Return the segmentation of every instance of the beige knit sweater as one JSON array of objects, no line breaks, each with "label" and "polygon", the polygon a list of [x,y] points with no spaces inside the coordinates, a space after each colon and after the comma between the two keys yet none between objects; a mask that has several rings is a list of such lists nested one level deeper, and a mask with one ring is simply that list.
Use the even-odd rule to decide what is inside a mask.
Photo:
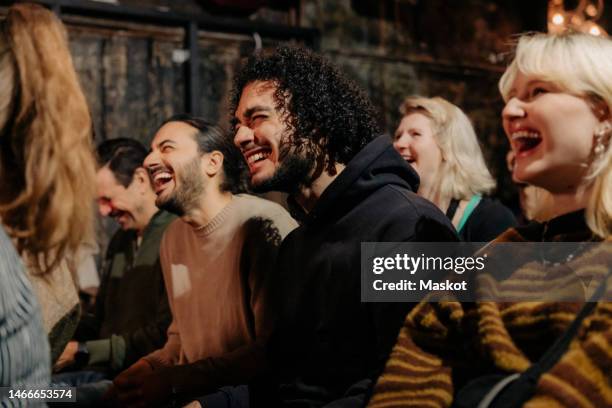
[{"label": "beige knit sweater", "polygon": [[183,366],[178,370],[173,370],[172,379],[180,384],[176,388],[183,390],[191,388],[203,392],[221,385],[246,381],[259,368],[262,346],[271,328],[272,314],[267,305],[266,291],[278,248],[282,240],[297,224],[282,207],[272,202],[248,195],[237,195],[209,224],[197,230],[181,220],[177,220],[168,227],[162,240],[160,258],[172,312],[173,320],[168,330],[168,341],[163,348],[144,358],[157,368]]}]

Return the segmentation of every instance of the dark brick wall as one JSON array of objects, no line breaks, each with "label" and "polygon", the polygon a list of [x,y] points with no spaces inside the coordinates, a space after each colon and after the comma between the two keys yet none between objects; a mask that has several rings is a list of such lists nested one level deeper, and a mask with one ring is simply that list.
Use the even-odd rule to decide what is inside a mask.
[{"label": "dark brick wall", "polygon": [[[501,197],[511,199],[511,188],[505,169],[506,142],[501,129],[499,115],[503,105],[497,90],[497,82],[503,70],[505,54],[514,35],[525,30],[545,30],[546,0],[529,1],[523,0],[382,0],[374,2],[351,0],[278,0],[270,7],[261,8],[245,18],[315,28],[321,31],[320,50],[339,65],[364,88],[380,111],[381,120],[387,132],[392,133],[399,120],[398,106],[406,95],[416,93],[427,96],[439,95],[462,107],[473,120],[489,165],[500,181]],[[74,59],[91,107],[97,141],[126,135],[148,143],[157,125],[166,117],[185,110],[186,75],[185,64],[172,57],[184,47],[184,29],[145,25],[135,21],[123,22],[62,15],[68,26]],[[199,39],[200,51],[200,114],[223,125],[227,123],[228,96],[233,75],[242,58],[254,50],[254,39],[247,35],[224,34],[201,31]],[[232,17],[242,16],[234,11],[210,8],[211,0],[121,0],[123,5],[170,10],[182,13],[217,13]],[[264,45],[272,46],[278,42],[264,38]]]},{"label": "dark brick wall", "polygon": [[368,93],[380,111],[382,121],[388,133],[392,134],[400,118],[398,107],[407,95],[441,96],[463,108],[474,124],[490,168],[499,181],[499,196],[508,202],[513,200],[514,190],[507,174],[505,156],[508,146],[500,124],[500,114],[503,104],[497,89],[497,82],[503,71],[504,64],[514,33],[545,28],[546,1],[530,2],[467,0],[459,2],[440,0],[415,0],[364,2],[346,0],[331,2],[310,0],[302,2],[302,22],[305,26],[316,27],[322,31],[321,49],[333,60],[345,69]]},{"label": "dark brick wall", "polygon": [[71,48],[76,66],[89,102],[94,122],[97,141],[118,137],[132,137],[147,143],[155,124],[174,112],[184,110],[184,75],[181,66],[173,63],[171,58],[173,49],[180,48],[180,42],[154,36],[132,36],[122,32],[117,33],[105,30],[93,30],[72,29],[71,34]]},{"label": "dark brick wall", "polygon": [[[504,176],[506,143],[499,125],[499,113],[502,106],[496,84],[503,69],[502,58],[513,33],[544,27],[546,1],[532,2],[469,0],[459,2],[439,0],[384,0],[379,2],[304,0],[300,2],[277,2],[276,7],[260,8],[250,19],[316,28],[321,32],[320,48],[364,88],[380,111],[381,121],[391,134],[399,120],[398,107],[404,97],[414,93],[430,96],[438,95],[446,98],[463,108],[473,120],[491,168],[500,179],[503,193],[509,183]],[[71,48],[91,107],[97,141],[122,136],[132,137],[148,143],[157,125],[170,114],[185,111],[186,64],[173,59],[173,55],[184,47],[184,31],[180,28],[166,28],[129,22],[98,21],[71,16],[63,16],[70,28]],[[253,51],[254,41],[250,36],[200,32],[200,115],[225,125],[231,80],[241,58]],[[211,12],[206,1],[124,0],[123,5],[167,9],[183,13]],[[272,46],[277,42],[265,39],[265,45]],[[225,14],[235,16],[234,11]]]}]

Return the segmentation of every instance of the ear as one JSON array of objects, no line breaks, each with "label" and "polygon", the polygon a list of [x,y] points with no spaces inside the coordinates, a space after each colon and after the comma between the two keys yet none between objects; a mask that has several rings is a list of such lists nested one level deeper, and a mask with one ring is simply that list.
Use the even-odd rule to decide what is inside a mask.
[{"label": "ear", "polygon": [[203,155],[202,158],[203,162],[202,163],[204,172],[211,178],[221,172],[223,165],[224,156],[221,152],[217,151],[213,151]]},{"label": "ear", "polygon": [[145,189],[150,188],[150,181],[148,172],[142,167],[138,167],[134,172],[133,178],[133,182],[135,182],[138,187],[140,191],[145,191]]}]

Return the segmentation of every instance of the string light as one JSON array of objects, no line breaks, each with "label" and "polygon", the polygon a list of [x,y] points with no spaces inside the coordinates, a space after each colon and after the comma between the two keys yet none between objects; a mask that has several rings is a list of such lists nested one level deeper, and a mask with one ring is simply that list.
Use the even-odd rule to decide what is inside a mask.
[{"label": "string light", "polygon": [[565,20],[562,14],[558,13],[557,13],[553,15],[552,20],[553,24],[557,25],[561,25],[563,24]]},{"label": "string light", "polygon": [[552,33],[561,33],[569,30],[583,32],[598,36],[608,36],[607,32],[599,25],[595,22],[602,16],[604,5],[603,0],[596,0],[594,3],[589,0],[580,0],[576,8],[572,10],[565,10],[564,0],[549,0],[548,11],[548,31]]}]

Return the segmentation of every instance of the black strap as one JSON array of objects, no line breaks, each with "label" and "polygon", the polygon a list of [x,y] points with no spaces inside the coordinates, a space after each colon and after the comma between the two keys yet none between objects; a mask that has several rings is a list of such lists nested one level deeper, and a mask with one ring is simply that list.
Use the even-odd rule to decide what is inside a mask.
[{"label": "black strap", "polygon": [[533,394],[539,380],[543,373],[548,372],[561,358],[568,348],[573,339],[575,338],[583,321],[595,308],[598,300],[602,298],[606,287],[606,283],[609,277],[608,275],[602,282],[592,296],[590,300],[586,302],[569,327],[563,334],[542,356],[538,361],[533,364],[523,373],[505,387],[501,395],[501,401],[497,398],[491,403],[490,407],[500,408],[522,406]]},{"label": "black strap", "polygon": [[533,378],[539,378],[543,372],[550,370],[558,361],[568,348],[570,343],[577,334],[583,321],[594,309],[598,300],[602,298],[606,287],[607,278],[604,278],[602,282],[592,296],[590,300],[586,302],[569,327],[564,333],[542,357],[525,372],[525,376],[536,376]]},{"label": "black strap", "polygon": [[459,205],[460,201],[456,199],[451,199],[450,203],[446,211],[446,215],[448,219],[452,221],[453,217],[454,217]]},{"label": "black strap", "polygon": [[568,348],[571,342],[576,336],[585,318],[593,311],[597,304],[596,302],[603,297],[607,282],[610,276],[606,276],[588,302],[585,303],[570,325],[565,331],[541,357],[538,361],[531,365],[526,371],[521,374],[506,375],[502,374],[491,374],[476,378],[459,390],[453,402],[453,407],[460,408],[486,407],[491,408],[513,408],[521,406],[533,396],[538,382],[542,374],[550,370],[561,358]]}]

